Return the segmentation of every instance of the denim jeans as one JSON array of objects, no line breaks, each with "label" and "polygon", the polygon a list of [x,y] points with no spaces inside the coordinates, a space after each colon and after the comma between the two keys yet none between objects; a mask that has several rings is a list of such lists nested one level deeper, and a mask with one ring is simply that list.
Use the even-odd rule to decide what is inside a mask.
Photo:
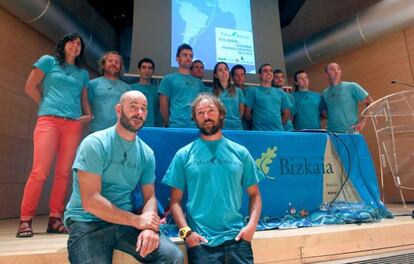
[{"label": "denim jeans", "polygon": [[193,247],[187,249],[188,260],[190,264],[210,264],[208,263],[215,264],[219,263],[226,264],[234,264],[243,263],[241,264],[253,263],[253,254],[251,246],[251,242],[243,240],[237,241],[233,240],[229,240],[220,245],[214,247],[210,247],[205,245],[200,245]]},{"label": "denim jeans", "polygon": [[69,231],[68,247],[69,259],[70,263],[88,263],[93,264],[97,263],[101,264],[112,263],[113,250],[117,249],[131,255],[136,259],[142,263],[175,263],[179,264],[183,263],[183,255],[177,246],[168,239],[164,234],[160,233],[160,243],[159,248],[144,258],[139,255],[139,252],[136,252],[136,240],[141,231],[129,226],[119,225],[106,222],[79,222],[68,219],[67,223]]}]

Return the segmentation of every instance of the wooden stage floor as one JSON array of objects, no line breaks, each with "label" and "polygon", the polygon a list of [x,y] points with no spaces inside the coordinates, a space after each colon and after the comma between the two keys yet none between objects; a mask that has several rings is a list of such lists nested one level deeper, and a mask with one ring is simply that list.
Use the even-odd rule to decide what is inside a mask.
[{"label": "wooden stage floor", "polygon": [[[256,263],[347,263],[369,259],[404,254],[408,256],[408,261],[399,263],[414,263],[414,220],[409,216],[414,208],[410,204],[406,209],[399,205],[388,204],[388,208],[397,215],[394,219],[384,220],[378,223],[355,225],[334,225],[317,227],[281,230],[276,230],[256,232],[253,242],[253,249]],[[47,216],[36,217],[33,224],[35,234],[34,238],[19,239],[15,237],[18,223],[18,219],[10,219],[0,220],[0,263],[28,263],[32,264],[45,263],[68,263],[66,245],[67,235],[46,234]],[[116,250],[113,263],[121,264],[136,263],[132,258]],[[184,246],[179,238],[172,239],[184,250]],[[379,262],[382,263],[398,263],[390,260],[390,262]],[[363,262],[367,263],[379,263],[377,262]]]}]

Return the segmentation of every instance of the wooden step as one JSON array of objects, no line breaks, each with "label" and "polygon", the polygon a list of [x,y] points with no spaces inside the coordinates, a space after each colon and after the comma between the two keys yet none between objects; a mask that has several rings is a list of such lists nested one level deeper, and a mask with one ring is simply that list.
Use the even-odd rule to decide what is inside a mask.
[{"label": "wooden step", "polygon": [[[401,216],[394,219],[384,220],[378,223],[355,225],[356,224],[324,226],[305,228],[256,232],[253,241],[253,247],[255,263],[314,263],[387,253],[405,250],[414,251],[414,220],[409,216]],[[47,234],[45,231],[47,223],[47,217],[36,217],[33,224],[35,234],[33,238],[20,239],[15,237],[19,219],[0,220],[0,263],[17,263],[44,264],[68,263],[66,243],[68,235]],[[136,263],[135,259],[124,253],[115,250],[113,263],[122,264]],[[183,252],[185,251],[184,245],[179,238],[173,238],[174,242],[178,244]]]}]

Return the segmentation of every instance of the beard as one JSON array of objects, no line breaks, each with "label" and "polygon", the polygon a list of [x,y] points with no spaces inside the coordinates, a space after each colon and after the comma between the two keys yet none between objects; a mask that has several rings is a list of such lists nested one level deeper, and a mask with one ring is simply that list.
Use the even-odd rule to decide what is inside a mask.
[{"label": "beard", "polygon": [[115,66],[110,66],[104,70],[105,74],[112,76],[119,76],[120,74],[120,69]]},{"label": "beard", "polygon": [[[216,134],[223,126],[224,121],[221,119],[217,122],[212,121],[214,120],[209,119],[204,121],[201,124],[197,122],[196,123],[196,124],[202,134],[208,136]],[[204,127],[203,124],[207,122],[212,122],[212,125],[210,126]]]},{"label": "beard", "polygon": [[[142,117],[136,116],[131,116],[129,119],[125,114],[123,110],[121,112],[120,122],[121,126],[127,130],[128,131],[133,133],[137,133],[142,127],[144,123],[144,119]],[[132,119],[137,119],[142,122],[137,126],[134,126]]]}]

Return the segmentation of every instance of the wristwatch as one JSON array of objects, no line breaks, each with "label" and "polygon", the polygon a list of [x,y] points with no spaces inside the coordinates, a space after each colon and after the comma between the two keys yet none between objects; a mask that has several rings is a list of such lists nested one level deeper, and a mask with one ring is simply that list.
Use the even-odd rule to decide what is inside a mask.
[{"label": "wristwatch", "polygon": [[187,226],[184,227],[180,229],[179,228],[179,232],[178,234],[180,238],[185,240],[192,232],[191,228]]}]

